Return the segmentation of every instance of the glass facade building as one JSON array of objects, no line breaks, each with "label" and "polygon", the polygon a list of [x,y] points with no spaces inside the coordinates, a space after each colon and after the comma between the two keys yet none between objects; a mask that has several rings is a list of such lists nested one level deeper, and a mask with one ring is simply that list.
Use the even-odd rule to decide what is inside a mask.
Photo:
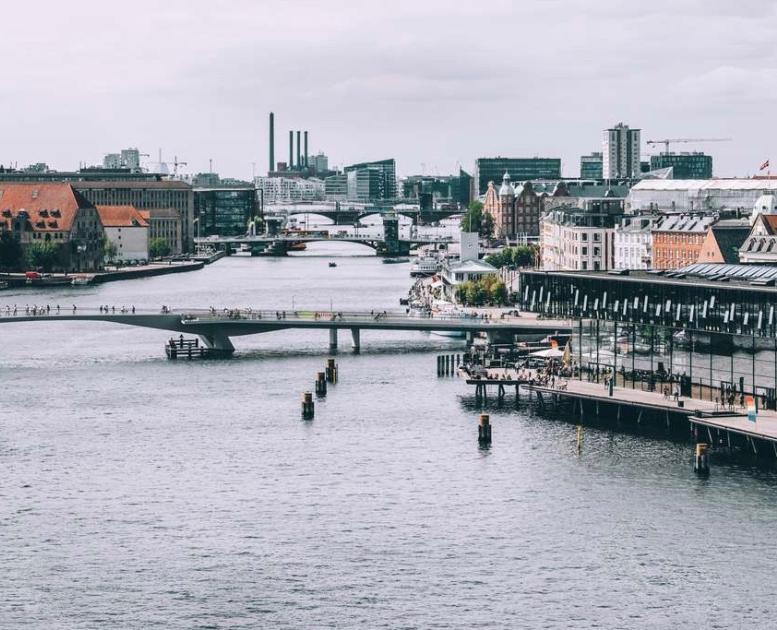
[{"label": "glass facade building", "polygon": [[378,173],[380,181],[380,189],[369,194],[376,194],[370,199],[393,199],[397,197],[396,171],[395,159],[387,159],[379,161],[359,163],[350,165],[344,168],[344,173],[348,174],[353,171],[370,170]]},{"label": "glass facade building", "polygon": [[197,236],[204,237],[213,235],[224,236],[238,236],[246,233],[249,221],[257,214],[256,190],[253,186],[243,188],[211,188],[194,190],[195,219],[198,223]]},{"label": "glass facade building", "polygon": [[673,167],[673,179],[708,179],[712,178],[712,157],[701,152],[685,153],[663,153],[651,156],[650,161],[651,170]]},{"label": "glass facade building", "polygon": [[474,197],[485,194],[489,181],[501,182],[506,171],[513,182],[519,182],[537,179],[559,179],[561,175],[561,158],[545,158],[541,157],[527,158],[510,158],[496,157],[494,158],[480,158],[476,160],[474,175]]}]

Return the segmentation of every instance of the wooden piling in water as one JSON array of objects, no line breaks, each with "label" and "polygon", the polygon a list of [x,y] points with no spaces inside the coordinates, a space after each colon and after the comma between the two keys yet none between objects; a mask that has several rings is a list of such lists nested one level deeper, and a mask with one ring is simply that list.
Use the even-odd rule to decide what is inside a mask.
[{"label": "wooden piling in water", "polygon": [[478,433],[478,441],[481,446],[487,446],[491,444],[492,439],[492,435],[489,414],[480,414],[479,418]]},{"label": "wooden piling in water", "polygon": [[325,373],[326,381],[333,384],[336,384],[338,376],[338,368],[334,358],[329,358],[325,369]]},{"label": "wooden piling in water", "polygon": [[312,419],[314,416],[314,404],[311,392],[304,392],[302,396],[301,412],[303,419]]},{"label": "wooden piling in water", "polygon": [[695,447],[694,472],[699,475],[709,475],[709,463],[708,444],[704,443],[697,443]]},{"label": "wooden piling in water", "polygon": [[325,372],[318,372],[317,377],[315,383],[315,392],[317,396],[321,397],[325,397],[327,393],[327,384],[326,379]]}]

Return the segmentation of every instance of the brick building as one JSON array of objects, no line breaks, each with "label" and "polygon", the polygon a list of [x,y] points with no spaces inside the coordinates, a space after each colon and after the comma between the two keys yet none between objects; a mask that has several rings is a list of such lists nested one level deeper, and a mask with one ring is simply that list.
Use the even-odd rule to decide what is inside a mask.
[{"label": "brick building", "polygon": [[651,231],[652,241],[652,268],[657,269],[673,269],[683,267],[697,262],[709,227],[716,220],[713,216],[701,215],[675,214],[665,216],[658,220]]}]

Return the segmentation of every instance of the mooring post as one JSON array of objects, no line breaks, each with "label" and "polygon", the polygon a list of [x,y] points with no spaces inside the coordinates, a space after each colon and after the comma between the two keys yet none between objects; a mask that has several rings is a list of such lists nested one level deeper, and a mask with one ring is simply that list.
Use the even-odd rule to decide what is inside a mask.
[{"label": "mooring post", "polygon": [[302,398],[302,419],[312,419],[314,416],[314,404],[311,392],[304,392]]},{"label": "mooring post", "polygon": [[326,379],[329,383],[336,384],[337,380],[337,376],[338,369],[334,358],[328,358],[325,370],[325,375]]},{"label": "mooring post", "polygon": [[487,446],[491,444],[492,438],[491,428],[489,416],[488,414],[480,414],[479,418],[478,433],[478,441],[481,446]]},{"label": "mooring post", "polygon": [[455,355],[451,353],[450,357],[451,375],[453,377],[456,373],[455,359]]},{"label": "mooring post", "polygon": [[578,454],[580,454],[582,450],[583,440],[583,429],[582,425],[577,425],[576,436],[576,449]]},{"label": "mooring post", "polygon": [[709,475],[709,463],[708,444],[704,443],[697,443],[695,447],[694,472],[700,475]]},{"label": "mooring post", "polygon": [[315,392],[317,396],[321,397],[325,397],[327,393],[327,384],[326,379],[325,372],[318,372],[317,377],[315,383]]}]

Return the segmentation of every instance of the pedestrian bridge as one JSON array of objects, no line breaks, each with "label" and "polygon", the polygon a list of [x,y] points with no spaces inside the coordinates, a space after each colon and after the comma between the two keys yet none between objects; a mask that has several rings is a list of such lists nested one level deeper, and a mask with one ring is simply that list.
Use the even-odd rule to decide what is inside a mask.
[{"label": "pedestrian bridge", "polygon": [[163,330],[199,336],[207,347],[227,353],[234,352],[232,337],[249,335],[289,329],[328,330],[330,349],[337,349],[338,329],[351,331],[353,349],[359,351],[361,330],[434,331],[449,331],[465,333],[469,340],[474,333],[486,332],[491,340],[512,340],[512,335],[521,335],[528,339],[534,339],[557,333],[570,333],[572,323],[561,320],[542,320],[531,314],[501,318],[437,316],[419,317],[400,312],[338,312],[307,310],[279,311],[244,309],[165,309],[161,311],[139,310],[132,312],[109,312],[101,309],[77,307],[59,310],[38,309],[34,312],[5,309],[0,311],[0,324],[29,323],[52,321],[110,322],[118,324]]}]

